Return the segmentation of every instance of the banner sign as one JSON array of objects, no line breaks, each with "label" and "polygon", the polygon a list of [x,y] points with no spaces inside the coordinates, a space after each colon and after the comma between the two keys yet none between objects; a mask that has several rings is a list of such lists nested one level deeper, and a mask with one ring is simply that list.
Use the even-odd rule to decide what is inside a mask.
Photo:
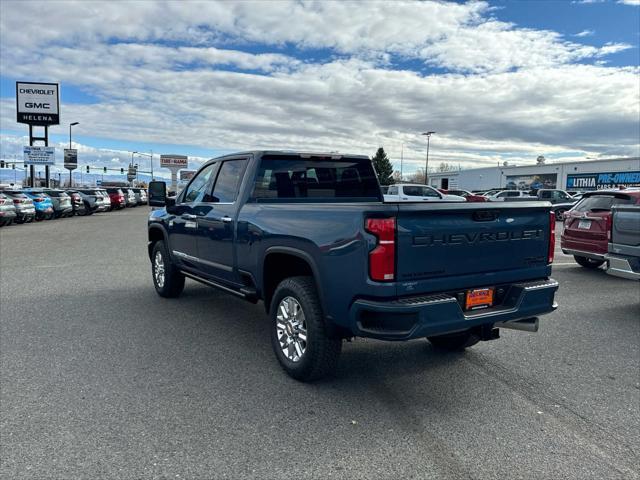
[{"label": "banner sign", "polygon": [[195,170],[181,170],[179,173],[179,177],[180,181],[187,181],[191,180],[194,176],[196,172]]},{"label": "banner sign", "polygon": [[188,157],[183,155],[160,155],[160,163],[161,167],[166,168],[188,168]]},{"label": "banner sign", "polygon": [[16,82],[17,122],[33,125],[43,126],[59,124],[59,85],[55,83]]},{"label": "banner sign", "polygon": [[77,149],[64,149],[64,168],[69,170],[73,170],[77,168]]},{"label": "banner sign", "polygon": [[24,165],[55,165],[55,147],[33,146],[23,146],[24,160]]},{"label": "banner sign", "polygon": [[553,173],[554,174],[540,174],[518,175],[513,176],[508,174],[506,177],[506,188],[514,190],[527,190],[550,189],[556,188],[557,180],[557,174]]},{"label": "banner sign", "polygon": [[630,171],[626,172],[611,172],[599,173],[573,174],[567,175],[567,182],[566,186],[567,190],[573,190],[577,189],[584,190],[592,190],[609,189],[623,187],[640,187],[640,171]]}]

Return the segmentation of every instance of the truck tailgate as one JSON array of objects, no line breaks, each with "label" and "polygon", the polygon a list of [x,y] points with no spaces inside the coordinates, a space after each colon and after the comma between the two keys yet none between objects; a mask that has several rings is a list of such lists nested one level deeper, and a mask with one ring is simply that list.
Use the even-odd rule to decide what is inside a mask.
[{"label": "truck tailgate", "polygon": [[549,250],[550,204],[543,202],[506,202],[487,204],[470,203],[432,204],[398,204],[397,229],[397,277],[399,294],[414,292],[443,291],[449,288],[472,287],[548,276],[549,270],[547,263]]}]

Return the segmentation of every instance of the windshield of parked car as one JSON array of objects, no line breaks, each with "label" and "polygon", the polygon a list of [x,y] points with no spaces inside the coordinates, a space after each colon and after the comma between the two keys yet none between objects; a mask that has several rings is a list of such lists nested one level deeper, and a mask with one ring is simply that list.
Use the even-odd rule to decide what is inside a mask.
[{"label": "windshield of parked car", "polygon": [[267,201],[275,199],[315,199],[321,201],[330,201],[335,198],[340,198],[343,202],[346,198],[374,201],[381,200],[381,192],[370,160],[347,158],[340,159],[322,158],[304,158],[292,156],[293,157],[264,157],[261,161],[254,187],[253,198],[259,201]]},{"label": "windshield of parked car", "polygon": [[633,203],[633,198],[627,197],[617,197],[613,195],[594,195],[582,199],[574,208],[574,210],[580,212],[599,211],[609,211],[613,205],[626,204]]}]

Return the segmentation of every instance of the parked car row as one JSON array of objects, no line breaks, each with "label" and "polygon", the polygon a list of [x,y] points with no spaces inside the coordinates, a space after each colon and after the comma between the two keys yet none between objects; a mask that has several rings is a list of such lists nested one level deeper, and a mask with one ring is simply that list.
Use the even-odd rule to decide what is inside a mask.
[{"label": "parked car row", "polygon": [[14,223],[21,224],[36,221],[68,217],[90,215],[96,212],[101,212],[147,204],[147,193],[145,189],[138,188],[105,187],[107,188],[53,189],[41,188],[7,189],[0,191],[0,227]]}]

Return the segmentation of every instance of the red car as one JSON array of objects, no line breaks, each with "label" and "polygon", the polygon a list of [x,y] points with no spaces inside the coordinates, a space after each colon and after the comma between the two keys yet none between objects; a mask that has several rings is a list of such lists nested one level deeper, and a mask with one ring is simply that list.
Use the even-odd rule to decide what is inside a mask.
[{"label": "red car", "polygon": [[487,202],[488,200],[487,198],[481,195],[476,195],[468,191],[462,190],[453,190],[437,189],[442,193],[446,194],[462,196],[469,202]]},{"label": "red car", "polygon": [[105,188],[110,198],[111,202],[111,209],[121,209],[126,207],[126,202],[123,191],[119,188],[115,188],[111,187],[112,188]]},{"label": "red car", "polygon": [[561,237],[561,245],[563,253],[573,255],[577,263],[584,267],[591,268],[597,268],[604,264],[611,235],[612,220],[611,209],[612,205],[640,205],[640,191],[623,190],[596,191],[585,193],[582,199],[570,210],[564,214],[564,230]]}]

